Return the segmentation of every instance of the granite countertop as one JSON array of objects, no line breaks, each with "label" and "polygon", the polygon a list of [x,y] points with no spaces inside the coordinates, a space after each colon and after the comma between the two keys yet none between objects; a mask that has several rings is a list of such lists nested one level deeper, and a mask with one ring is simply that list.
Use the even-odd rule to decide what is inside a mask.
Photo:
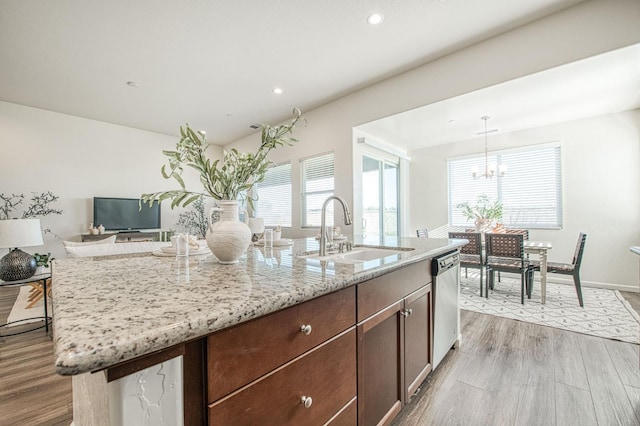
[{"label": "granite countertop", "polygon": [[180,261],[173,257],[157,257],[150,254],[55,260],[53,268],[53,318],[56,371],[63,375],[73,375],[105,368],[126,360],[136,358],[302,302],[378,276],[412,263],[444,253],[465,244],[465,240],[401,238],[374,243],[381,246],[414,248],[397,255],[360,264],[344,264],[299,258],[295,255],[318,248],[318,242],[311,238],[295,240],[293,246],[269,249],[250,246],[237,265],[224,265],[217,263],[213,255],[196,256]]}]

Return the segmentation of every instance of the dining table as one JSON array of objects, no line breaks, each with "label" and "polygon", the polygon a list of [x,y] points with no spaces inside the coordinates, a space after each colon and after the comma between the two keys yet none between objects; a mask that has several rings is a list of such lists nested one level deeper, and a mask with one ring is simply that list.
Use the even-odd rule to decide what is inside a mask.
[{"label": "dining table", "polygon": [[544,241],[524,240],[523,245],[525,253],[538,255],[540,264],[541,297],[541,303],[546,304],[546,293],[547,271],[547,252],[552,249],[552,242],[548,241]]}]

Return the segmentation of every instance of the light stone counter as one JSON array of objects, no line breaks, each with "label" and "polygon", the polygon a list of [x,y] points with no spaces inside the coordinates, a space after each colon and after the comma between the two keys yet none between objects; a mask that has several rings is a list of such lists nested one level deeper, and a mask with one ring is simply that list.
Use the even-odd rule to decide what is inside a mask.
[{"label": "light stone counter", "polygon": [[405,265],[444,253],[464,244],[463,240],[402,238],[397,241],[385,241],[378,245],[416,249],[379,260],[353,265],[297,258],[296,253],[317,249],[318,243],[313,239],[298,239],[291,247],[275,248],[270,252],[252,245],[237,265],[220,265],[212,255],[191,257],[186,264],[171,257],[139,256],[68,259],[55,260],[53,270],[53,315],[56,370],[61,375],[73,375],[105,368],[126,360],[136,358],[299,303],[389,272]]}]

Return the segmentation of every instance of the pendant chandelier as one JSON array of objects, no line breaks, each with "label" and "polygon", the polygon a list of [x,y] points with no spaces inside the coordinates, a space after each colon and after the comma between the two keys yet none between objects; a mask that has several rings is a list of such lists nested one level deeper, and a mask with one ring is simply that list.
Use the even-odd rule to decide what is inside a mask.
[{"label": "pendant chandelier", "polygon": [[487,134],[493,132],[497,131],[497,128],[490,131],[487,130],[487,121],[492,117],[488,116],[484,116],[480,118],[484,121],[484,125],[485,131],[477,134],[484,134],[485,142],[485,168],[484,173],[480,174],[477,167],[471,167],[471,172],[474,179],[479,179],[477,178],[483,177],[486,179],[492,178],[493,176],[502,177],[506,174],[506,165],[498,165],[496,174],[496,164],[488,164],[488,141]]}]

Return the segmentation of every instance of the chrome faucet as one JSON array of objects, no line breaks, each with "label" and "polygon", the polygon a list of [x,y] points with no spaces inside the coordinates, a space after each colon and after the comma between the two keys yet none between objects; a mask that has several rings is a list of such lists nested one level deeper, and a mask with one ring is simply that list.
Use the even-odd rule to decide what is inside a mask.
[{"label": "chrome faucet", "polygon": [[327,198],[323,204],[321,214],[321,231],[319,251],[319,256],[326,256],[326,242],[327,238],[326,229],[326,209],[330,201],[334,200],[338,201],[342,205],[344,216],[344,225],[352,225],[352,219],[346,202],[343,198],[334,195]]}]

